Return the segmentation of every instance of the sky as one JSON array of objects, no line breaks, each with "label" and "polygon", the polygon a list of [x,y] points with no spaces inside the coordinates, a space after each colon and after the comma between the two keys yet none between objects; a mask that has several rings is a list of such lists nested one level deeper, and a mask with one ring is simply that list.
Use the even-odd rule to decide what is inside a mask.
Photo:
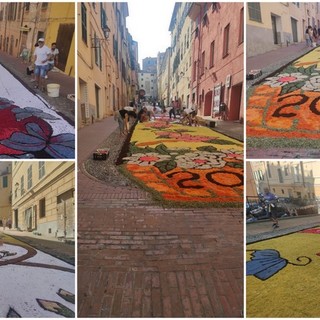
[{"label": "sky", "polygon": [[126,20],[128,29],[134,40],[138,42],[139,58],[140,67],[142,68],[142,59],[149,57],[156,57],[159,52],[163,52],[171,45],[171,41],[169,27],[174,7],[175,2],[170,0],[159,0],[149,1],[129,0],[128,3],[129,11],[129,15]]}]

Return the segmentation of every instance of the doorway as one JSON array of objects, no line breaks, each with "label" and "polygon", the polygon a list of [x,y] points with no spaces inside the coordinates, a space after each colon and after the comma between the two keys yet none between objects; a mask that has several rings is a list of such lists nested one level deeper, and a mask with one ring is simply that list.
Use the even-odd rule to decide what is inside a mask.
[{"label": "doorway", "polygon": [[298,42],[298,38],[297,23],[299,21],[295,20],[297,19],[291,18],[292,34],[293,38],[293,42],[297,42],[296,43]]},{"label": "doorway", "polygon": [[241,99],[242,93],[242,83],[240,83],[233,86],[232,87],[231,91],[231,95],[229,115],[228,119],[232,121],[239,120],[240,120]]}]

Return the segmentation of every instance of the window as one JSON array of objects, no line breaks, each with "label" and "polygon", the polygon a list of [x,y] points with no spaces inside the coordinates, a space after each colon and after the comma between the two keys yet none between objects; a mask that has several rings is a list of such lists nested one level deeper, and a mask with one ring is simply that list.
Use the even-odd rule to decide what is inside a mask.
[{"label": "window", "polygon": [[239,35],[239,44],[243,43],[244,39],[244,9],[243,7],[240,11],[240,18]]},{"label": "window", "polygon": [[21,192],[21,196],[25,193],[24,186],[24,176],[22,176],[20,182],[21,187],[20,192]]},{"label": "window", "polygon": [[45,204],[46,206],[45,202],[45,198],[41,199],[39,201],[39,216],[40,218],[44,218],[46,215]]},{"label": "window", "polygon": [[253,21],[262,22],[261,15],[260,3],[258,2],[254,3],[248,3],[248,5],[249,19]]},{"label": "window", "polygon": [[279,167],[277,170],[278,172],[279,182],[282,183],[284,182],[281,169]]},{"label": "window", "polygon": [[267,167],[268,177],[271,178],[272,177],[271,174],[271,170],[270,165],[271,164],[267,163]]},{"label": "window", "polygon": [[214,64],[214,55],[215,41],[212,41],[210,47],[210,66],[211,68]]},{"label": "window", "polygon": [[229,38],[230,24],[228,24],[224,29],[223,52],[223,58],[227,56],[229,53]]},{"label": "window", "polygon": [[8,186],[8,176],[3,176],[2,180],[2,184],[3,188],[7,188]]},{"label": "window", "polygon": [[45,172],[45,163],[44,161],[40,161],[39,164],[39,181],[43,176],[44,178]]},{"label": "window", "polygon": [[202,52],[201,61],[201,70],[200,74],[203,75],[205,70],[205,51]]},{"label": "window", "polygon": [[100,71],[102,67],[101,56],[101,48],[99,39],[97,37],[96,32],[94,35],[94,44],[95,60],[95,64],[99,67]]},{"label": "window", "polygon": [[82,39],[87,45],[87,11],[86,7],[84,3],[82,3],[81,6],[81,15],[82,31]]},{"label": "window", "polygon": [[30,165],[27,171],[27,186],[29,190],[32,186],[32,165]]}]

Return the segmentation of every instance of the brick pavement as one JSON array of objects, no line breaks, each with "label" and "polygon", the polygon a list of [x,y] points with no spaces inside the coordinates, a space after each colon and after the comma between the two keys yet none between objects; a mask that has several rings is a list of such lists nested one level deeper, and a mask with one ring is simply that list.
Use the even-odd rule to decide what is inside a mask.
[{"label": "brick pavement", "polygon": [[[241,317],[243,307],[243,217],[241,209],[219,208],[194,209],[163,208],[152,202],[147,193],[136,188],[128,187],[114,188],[87,175],[80,162],[78,184],[78,316],[84,317]],[[84,161],[116,125],[109,118],[93,125],[79,130],[79,162]]]},{"label": "brick pavement", "polygon": [[0,63],[5,67],[21,81],[32,91],[39,95],[46,101],[66,120],[71,124],[74,125],[75,121],[75,103],[67,98],[67,94],[75,94],[75,78],[68,76],[61,72],[49,72],[47,83],[56,83],[60,84],[59,97],[54,98],[49,96],[45,93],[38,90],[33,89],[35,83],[31,82],[30,83],[31,77],[26,74],[26,68],[28,64],[23,63],[23,61],[19,58],[14,57],[0,50]]}]

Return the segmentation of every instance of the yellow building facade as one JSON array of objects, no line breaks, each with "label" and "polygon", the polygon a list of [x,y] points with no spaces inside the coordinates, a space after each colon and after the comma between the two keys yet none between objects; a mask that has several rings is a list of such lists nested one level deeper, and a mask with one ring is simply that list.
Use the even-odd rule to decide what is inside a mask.
[{"label": "yellow building facade", "polygon": [[[309,200],[320,199],[320,168],[318,162],[314,161],[249,161],[247,171],[252,173],[247,178],[247,196],[252,196],[254,197],[263,192],[264,188],[268,188],[273,193],[279,197],[296,198],[306,199]],[[256,186],[256,192],[255,195],[252,181],[252,175]]]},{"label": "yellow building facade", "polygon": [[190,95],[191,91],[190,85],[192,72],[192,27],[193,23],[188,14],[191,4],[182,2],[183,3],[176,3],[173,12],[169,29],[171,31],[172,55],[170,70],[172,70],[170,85],[171,91],[170,96],[171,100],[179,100],[181,108],[191,105]]},{"label": "yellow building facade", "polygon": [[1,163],[0,164],[0,216],[1,224],[2,226],[10,224],[11,218],[11,192],[12,180],[11,163],[7,162],[3,162]]},{"label": "yellow building facade", "polygon": [[48,237],[66,239],[74,239],[75,235],[75,162],[47,161],[14,161],[12,171],[12,220],[14,229],[31,232]]},{"label": "yellow building facade", "polygon": [[79,16],[77,28],[78,33],[78,127],[91,124],[96,121],[111,115],[117,110],[129,104],[129,101],[134,101],[137,87],[136,62],[137,58],[134,53],[137,45],[132,39],[126,27],[126,18],[128,15],[128,7],[127,3],[108,2],[98,3],[86,3],[77,3]]},{"label": "yellow building facade", "polygon": [[320,26],[320,4],[317,2],[274,2],[270,3],[266,2],[249,2],[247,5],[247,14],[246,18],[247,28],[246,36],[247,46],[247,57],[249,57],[264,53],[282,47],[305,41],[305,30],[309,25],[318,29]]},{"label": "yellow building facade", "polygon": [[75,4],[71,2],[45,2],[41,3],[33,2],[25,2],[13,3],[0,3],[0,49],[13,56],[18,57],[22,54],[23,50],[27,50],[27,60],[31,61],[37,40],[42,37],[45,38],[45,43],[49,48],[52,42],[56,42],[59,50],[59,62],[58,67],[61,71],[70,76],[75,76],[75,35],[74,31],[75,23]]}]

